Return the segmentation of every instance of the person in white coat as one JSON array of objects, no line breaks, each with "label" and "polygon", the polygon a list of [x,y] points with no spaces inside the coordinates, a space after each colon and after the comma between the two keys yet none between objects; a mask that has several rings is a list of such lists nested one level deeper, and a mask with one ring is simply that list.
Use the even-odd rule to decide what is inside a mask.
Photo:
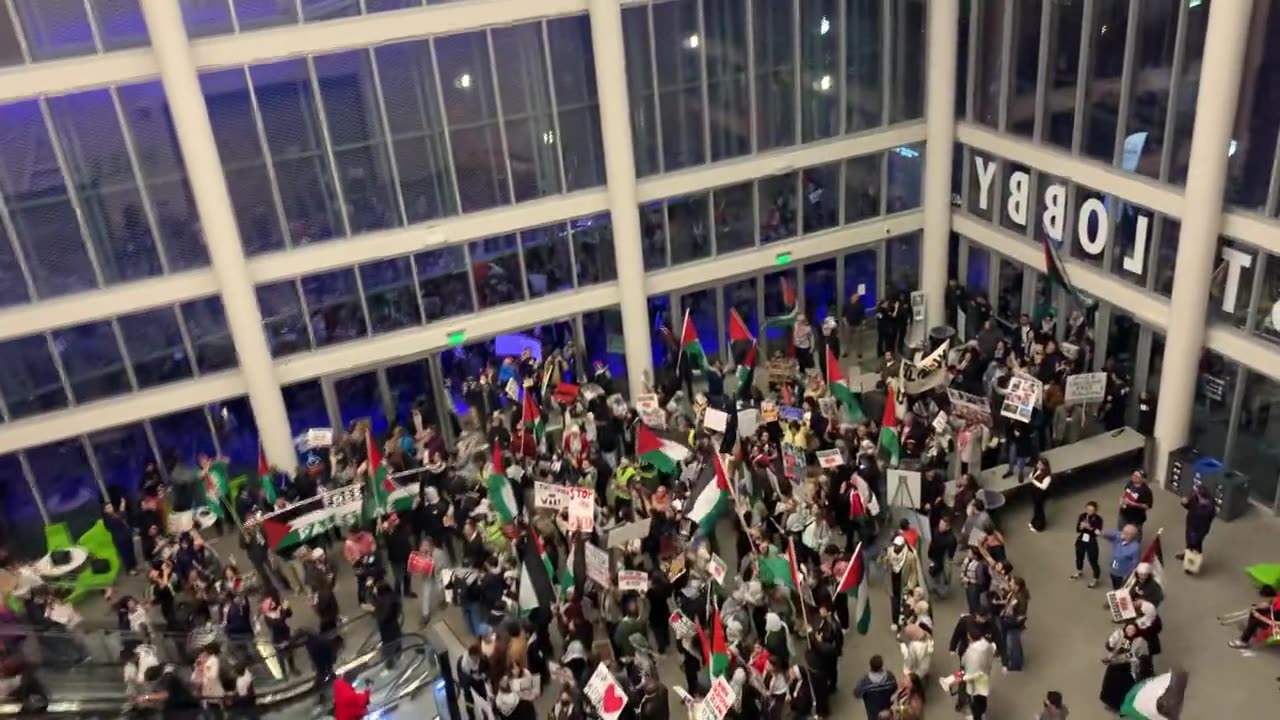
[{"label": "person in white coat", "polygon": [[445,593],[440,583],[441,572],[450,567],[449,557],[444,548],[438,547],[431,538],[423,538],[418,551],[428,555],[432,561],[432,569],[430,574],[422,578],[420,593],[420,611],[423,628],[428,624],[434,611],[443,605],[445,597]]},{"label": "person in white coat", "polygon": [[963,692],[968,704],[969,713],[965,717],[970,720],[985,720],[990,690],[990,680],[995,651],[995,645],[983,636],[976,627],[969,630],[969,644],[961,658],[961,679],[964,683]]}]

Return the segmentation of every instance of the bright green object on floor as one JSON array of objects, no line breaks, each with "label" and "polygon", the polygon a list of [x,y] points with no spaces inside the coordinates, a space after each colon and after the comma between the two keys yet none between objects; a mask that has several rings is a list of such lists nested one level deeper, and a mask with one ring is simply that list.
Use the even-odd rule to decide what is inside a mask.
[{"label": "bright green object on floor", "polygon": [[68,550],[74,546],[70,530],[66,523],[56,523],[45,526],[46,544],[46,554],[61,550]]},{"label": "bright green object on floor", "polygon": [[[121,566],[121,561],[110,532],[105,526],[103,521],[99,519],[79,540],[79,546],[87,551],[89,558],[85,567],[75,580],[65,586],[72,590],[66,602],[75,605],[94,592],[105,590],[112,587],[118,576]],[[95,560],[106,561],[107,566],[102,572],[94,572],[92,566]]]},{"label": "bright green object on floor", "polygon": [[1280,592],[1280,563],[1271,563],[1269,564],[1257,564],[1245,568],[1245,572],[1250,576],[1253,581],[1261,587],[1269,587],[1276,591]]}]

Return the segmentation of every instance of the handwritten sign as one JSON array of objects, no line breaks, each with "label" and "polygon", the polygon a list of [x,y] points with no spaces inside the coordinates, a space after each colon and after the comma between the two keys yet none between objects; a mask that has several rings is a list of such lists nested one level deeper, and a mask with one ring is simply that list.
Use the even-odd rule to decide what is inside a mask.
[{"label": "handwritten sign", "polygon": [[1065,403],[1078,403],[1099,402],[1105,399],[1107,376],[1105,372],[1075,374],[1068,376],[1066,380],[1064,399]]},{"label": "handwritten sign", "polygon": [[945,411],[939,411],[932,422],[932,427],[936,433],[942,433],[946,428],[949,419]]},{"label": "handwritten sign", "polygon": [[604,588],[610,587],[609,556],[607,552],[592,544],[584,544],[585,554],[585,562],[588,578]]},{"label": "handwritten sign", "polygon": [[974,395],[948,387],[947,393],[951,408],[951,416],[962,419],[967,422],[985,425],[991,425],[991,411],[990,404],[986,397]]},{"label": "handwritten sign", "polygon": [[710,689],[704,701],[707,710],[718,720],[723,720],[733,707],[737,695],[732,685],[723,677],[719,677]]},{"label": "handwritten sign", "polygon": [[590,532],[594,530],[595,507],[595,493],[593,489],[580,487],[565,487],[568,498],[568,523],[571,531]]},{"label": "handwritten sign", "polygon": [[606,665],[602,662],[597,667],[585,686],[584,691],[598,712],[602,720],[616,720],[627,705],[628,697]]},{"label": "handwritten sign", "polygon": [[623,591],[629,591],[646,592],[649,588],[649,581],[648,576],[644,571],[636,570],[620,570],[618,573],[618,590]]},{"label": "handwritten sign", "polygon": [[844,465],[844,459],[841,450],[837,449],[822,450],[815,452],[820,466],[825,469],[830,469]]},{"label": "handwritten sign", "polygon": [[569,487],[540,481],[536,481],[534,485],[534,508],[551,510],[557,512],[569,507]]}]

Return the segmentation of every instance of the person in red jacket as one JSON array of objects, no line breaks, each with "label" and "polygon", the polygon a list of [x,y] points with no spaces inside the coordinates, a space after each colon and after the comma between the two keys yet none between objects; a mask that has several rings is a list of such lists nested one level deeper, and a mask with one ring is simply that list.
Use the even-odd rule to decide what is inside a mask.
[{"label": "person in red jacket", "polygon": [[[358,681],[358,674],[352,671],[335,679],[333,688],[334,714],[335,720],[362,720],[367,714],[371,691],[365,684]],[[365,688],[360,690],[355,687],[358,683]]]}]

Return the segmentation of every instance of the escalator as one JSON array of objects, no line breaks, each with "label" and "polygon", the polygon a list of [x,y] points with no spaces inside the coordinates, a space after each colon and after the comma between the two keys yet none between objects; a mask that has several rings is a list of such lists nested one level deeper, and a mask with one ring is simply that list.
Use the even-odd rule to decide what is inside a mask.
[{"label": "escalator", "polygon": [[[40,664],[32,671],[39,690],[24,701],[14,699],[0,700],[0,717],[50,717],[117,718],[131,710],[124,684],[122,663],[85,663],[76,665]],[[372,682],[371,707],[390,707],[415,694],[439,676],[435,652],[423,637],[409,633],[402,638],[394,669],[389,669],[382,655],[380,638],[370,616],[362,615],[351,619],[334,632],[342,640],[337,656],[336,673],[355,671]],[[260,716],[289,720],[315,720],[331,710],[327,687],[317,687],[316,673],[304,648],[293,648],[294,671],[290,672],[269,643],[260,640],[252,642],[250,671],[254,676]],[[191,675],[191,664],[170,656],[162,658],[176,666],[176,674],[185,680]],[[144,707],[134,711],[134,715],[148,716]]]}]

